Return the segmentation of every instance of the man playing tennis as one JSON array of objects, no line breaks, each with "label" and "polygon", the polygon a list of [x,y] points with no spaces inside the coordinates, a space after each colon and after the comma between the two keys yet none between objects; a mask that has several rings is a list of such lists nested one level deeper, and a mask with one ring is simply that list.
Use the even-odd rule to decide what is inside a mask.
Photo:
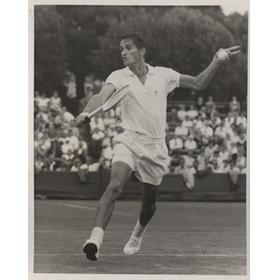
[{"label": "man playing tennis", "polygon": [[232,56],[240,52],[238,45],[227,49],[220,49],[215,55],[211,63],[202,73],[195,77],[179,73],[169,68],[161,67],[153,67],[145,63],[145,42],[138,34],[131,34],[121,38],[120,45],[120,50],[125,68],[112,72],[107,79],[100,93],[92,97],[82,113],[76,119],[78,123],[84,123],[91,112],[103,105],[114,92],[129,84],[130,91],[121,101],[122,117],[124,132],[114,138],[114,153],[112,162],[111,177],[109,184],[99,202],[96,216],[95,225],[88,240],[84,243],[83,250],[89,260],[97,260],[103,240],[104,232],[113,212],[115,202],[119,197],[133,171],[142,184],[142,198],[140,214],[129,240],[124,248],[124,254],[133,255],[139,251],[144,232],[156,209],[156,203],[157,187],[161,182],[164,175],[167,171],[168,159],[168,152],[165,142],[166,110],[168,93],[178,87],[200,90],[206,88],[219,66]]}]

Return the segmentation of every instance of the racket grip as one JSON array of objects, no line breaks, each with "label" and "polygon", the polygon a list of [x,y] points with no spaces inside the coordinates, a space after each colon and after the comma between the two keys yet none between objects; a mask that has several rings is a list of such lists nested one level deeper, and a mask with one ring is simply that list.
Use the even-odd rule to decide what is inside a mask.
[{"label": "racket grip", "polygon": [[90,123],[90,119],[91,120],[89,116],[88,116],[84,118],[84,123],[86,124]]}]

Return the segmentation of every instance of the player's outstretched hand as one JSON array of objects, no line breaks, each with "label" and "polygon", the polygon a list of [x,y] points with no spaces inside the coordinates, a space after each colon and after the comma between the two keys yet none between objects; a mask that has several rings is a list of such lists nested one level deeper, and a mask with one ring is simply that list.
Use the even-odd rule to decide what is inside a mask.
[{"label": "player's outstretched hand", "polygon": [[89,113],[85,112],[80,113],[78,116],[77,116],[75,120],[77,125],[80,126],[85,124],[89,122],[90,120],[89,116],[88,118]]},{"label": "player's outstretched hand", "polygon": [[235,46],[228,48],[224,49],[220,48],[216,54],[215,53],[214,59],[221,63],[228,62],[232,56],[236,55],[240,53],[241,53],[240,46]]}]

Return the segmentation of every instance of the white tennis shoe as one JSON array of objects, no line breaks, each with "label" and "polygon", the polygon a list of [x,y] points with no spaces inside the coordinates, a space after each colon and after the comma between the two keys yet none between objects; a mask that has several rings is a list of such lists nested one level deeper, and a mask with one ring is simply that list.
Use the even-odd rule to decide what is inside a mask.
[{"label": "white tennis shoe", "polygon": [[86,256],[89,260],[96,261],[99,257],[99,251],[100,245],[98,240],[94,238],[90,238],[89,240],[88,238],[83,246],[83,251],[86,255]]},{"label": "white tennis shoe", "polygon": [[134,235],[132,235],[129,240],[124,247],[123,251],[125,255],[133,255],[137,253],[140,249],[142,238]]}]

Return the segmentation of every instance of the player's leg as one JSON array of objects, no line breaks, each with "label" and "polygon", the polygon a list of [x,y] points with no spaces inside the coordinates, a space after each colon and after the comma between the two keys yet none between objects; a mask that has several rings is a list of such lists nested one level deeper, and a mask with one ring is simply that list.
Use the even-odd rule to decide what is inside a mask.
[{"label": "player's leg", "polygon": [[155,185],[148,184],[143,182],[142,187],[142,194],[141,209],[140,213],[139,218],[135,226],[131,236],[124,248],[124,253],[128,255],[133,255],[139,251],[140,250],[141,242],[148,224],[155,212],[156,208],[156,200],[158,189],[159,188]]},{"label": "player's leg", "polygon": [[98,206],[96,220],[96,226],[105,229],[111,217],[114,208],[115,202],[119,197],[121,195],[122,191],[130,176],[132,171],[130,167],[126,163],[122,162],[114,162],[112,166],[111,177],[110,182],[100,200]]},{"label": "player's leg", "polygon": [[147,225],[153,216],[155,212],[156,208],[156,199],[158,191],[158,186],[153,185],[145,183],[143,183],[142,186],[142,194],[141,209],[139,219],[139,223],[140,227],[138,231],[136,231],[136,236],[140,237],[143,233],[143,229],[145,229]]},{"label": "player's leg", "polygon": [[103,240],[104,231],[112,215],[115,203],[115,202],[119,197],[125,185],[131,174],[132,170],[129,165],[123,162],[114,162],[112,166],[111,177],[110,182],[106,190],[99,201],[98,206],[96,217],[95,226],[92,231],[90,237],[84,245],[83,250],[86,254],[87,258],[91,260],[97,260],[99,253],[99,249],[102,244]]}]

